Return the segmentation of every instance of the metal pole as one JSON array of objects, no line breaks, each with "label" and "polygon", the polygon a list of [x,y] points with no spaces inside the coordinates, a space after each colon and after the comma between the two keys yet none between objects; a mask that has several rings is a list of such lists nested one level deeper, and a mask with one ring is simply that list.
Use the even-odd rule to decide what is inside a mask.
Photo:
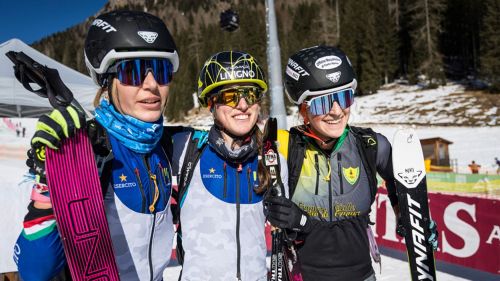
[{"label": "metal pole", "polygon": [[285,106],[284,105],[283,90],[280,50],[278,38],[276,20],[274,0],[266,0],[266,17],[267,43],[268,43],[267,50],[269,81],[269,89],[271,100],[270,116],[277,118],[278,129],[287,129],[286,114]]}]

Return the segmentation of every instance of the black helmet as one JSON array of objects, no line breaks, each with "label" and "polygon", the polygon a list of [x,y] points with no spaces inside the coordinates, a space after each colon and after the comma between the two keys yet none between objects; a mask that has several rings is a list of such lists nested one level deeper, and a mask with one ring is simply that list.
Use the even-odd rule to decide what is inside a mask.
[{"label": "black helmet", "polygon": [[98,16],[92,23],[87,34],[84,47],[85,61],[91,76],[96,84],[103,86],[103,75],[112,64],[118,59],[142,57],[166,58],[170,60],[174,68],[174,72],[178,70],[179,61],[176,47],[173,39],[164,23],[160,18],[144,12],[120,10],[107,13]]},{"label": "black helmet", "polygon": [[355,90],[357,86],[357,80],[353,69],[351,63],[343,51],[335,47],[321,45],[303,49],[291,56],[288,61],[285,73],[285,91],[290,101],[296,104],[300,104],[308,97],[322,94],[333,89],[351,88]]},{"label": "black helmet", "polygon": [[256,83],[265,93],[268,88],[263,71],[253,56],[245,52],[235,51],[224,51],[213,55],[206,61],[200,73],[198,81],[198,98],[202,106],[206,107],[208,104],[208,100],[211,95],[213,90],[223,85],[244,82]]}]

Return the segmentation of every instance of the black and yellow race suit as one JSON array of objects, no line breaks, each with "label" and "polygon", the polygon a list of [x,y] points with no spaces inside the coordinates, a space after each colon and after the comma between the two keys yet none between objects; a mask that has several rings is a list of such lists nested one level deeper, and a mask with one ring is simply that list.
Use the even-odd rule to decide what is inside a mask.
[{"label": "black and yellow race suit", "polygon": [[[304,158],[298,181],[292,196],[292,201],[308,213],[314,224],[312,231],[306,234],[299,234],[296,242],[304,280],[363,280],[374,273],[371,263],[367,231],[370,209],[373,199],[368,170],[362,159],[360,150],[356,144],[359,140],[348,127],[337,141],[332,151],[327,153],[320,149],[312,138],[303,136],[306,144]],[[376,138],[377,146],[376,169],[380,176],[386,181],[391,201],[395,205],[397,201],[395,190],[391,159],[391,146],[386,137],[377,133]],[[279,149],[284,156],[288,157],[288,145],[289,132],[281,130],[278,135]]]}]

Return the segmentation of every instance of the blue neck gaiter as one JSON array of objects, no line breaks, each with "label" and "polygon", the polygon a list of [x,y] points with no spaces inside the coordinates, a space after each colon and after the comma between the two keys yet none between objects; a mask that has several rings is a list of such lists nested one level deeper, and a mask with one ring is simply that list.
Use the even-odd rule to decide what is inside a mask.
[{"label": "blue neck gaiter", "polygon": [[103,99],[95,111],[95,119],[106,129],[108,133],[115,137],[122,144],[133,151],[139,153],[149,153],[156,145],[161,138],[163,130],[163,116],[155,122],[145,122],[128,115],[124,115],[116,111],[113,106],[105,99]]}]

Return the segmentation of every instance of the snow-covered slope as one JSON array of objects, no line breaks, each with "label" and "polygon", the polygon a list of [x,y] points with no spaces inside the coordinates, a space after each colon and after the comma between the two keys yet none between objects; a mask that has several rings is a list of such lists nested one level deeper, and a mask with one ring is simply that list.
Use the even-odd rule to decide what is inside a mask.
[{"label": "snow-covered slope", "polygon": [[420,90],[418,86],[408,86],[396,84],[390,84],[381,90],[377,94],[355,98],[355,103],[351,110],[351,123],[378,124],[411,124],[427,126],[496,126],[500,125],[499,110],[500,96],[476,92],[465,91],[463,85],[451,84],[431,90]]}]

